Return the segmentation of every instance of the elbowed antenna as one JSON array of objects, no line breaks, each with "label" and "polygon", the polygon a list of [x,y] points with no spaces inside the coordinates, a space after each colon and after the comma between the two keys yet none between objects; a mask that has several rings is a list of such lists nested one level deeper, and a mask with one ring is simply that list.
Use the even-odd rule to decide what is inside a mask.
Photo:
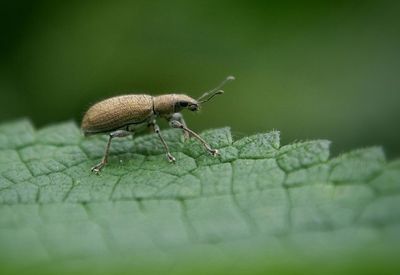
[{"label": "elbowed antenna", "polygon": [[[211,90],[205,93],[196,100],[200,103],[204,103],[208,101],[214,97],[215,96],[221,94],[223,94],[223,91],[219,89],[221,88],[228,82],[235,80],[235,77],[233,76],[228,76],[225,80],[221,82],[218,86]],[[204,99],[204,98],[208,96],[209,96],[208,98]]]}]

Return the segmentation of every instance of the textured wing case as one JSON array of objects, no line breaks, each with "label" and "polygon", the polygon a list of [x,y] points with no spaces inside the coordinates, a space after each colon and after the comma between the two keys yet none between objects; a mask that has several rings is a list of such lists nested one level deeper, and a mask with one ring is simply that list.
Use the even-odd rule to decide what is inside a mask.
[{"label": "textured wing case", "polygon": [[122,96],[113,97],[99,102],[92,106],[86,113],[83,118],[81,127],[85,135],[107,132],[118,129],[130,124],[140,123],[145,121],[153,115],[153,108],[152,97],[148,95],[124,95]]}]

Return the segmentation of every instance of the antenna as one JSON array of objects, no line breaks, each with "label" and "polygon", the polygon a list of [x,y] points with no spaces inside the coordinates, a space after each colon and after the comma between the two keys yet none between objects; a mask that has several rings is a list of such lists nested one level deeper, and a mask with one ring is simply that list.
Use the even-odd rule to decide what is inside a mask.
[{"label": "antenna", "polygon": [[[221,88],[227,83],[236,79],[235,78],[234,76],[228,76],[226,79],[221,82],[218,86],[211,90],[205,93],[196,100],[200,103],[204,103],[208,101],[217,95],[222,94],[225,92],[219,88]],[[210,96],[207,98],[205,97]],[[207,99],[204,99],[205,98]]]}]

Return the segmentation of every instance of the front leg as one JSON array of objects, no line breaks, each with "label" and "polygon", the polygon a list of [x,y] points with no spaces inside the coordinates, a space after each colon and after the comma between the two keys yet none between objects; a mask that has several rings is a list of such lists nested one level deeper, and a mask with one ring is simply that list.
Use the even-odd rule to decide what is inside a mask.
[{"label": "front leg", "polygon": [[219,151],[216,149],[211,148],[211,146],[202,138],[196,133],[192,130],[187,127],[187,126],[176,120],[170,120],[170,126],[173,128],[178,128],[182,129],[186,132],[187,132],[198,140],[202,143],[206,150],[214,156],[215,156],[219,155]]},{"label": "front leg", "polygon": [[[187,126],[184,119],[182,114],[180,113],[174,113],[169,120],[170,121],[174,120],[180,122],[183,126],[187,128]],[[185,141],[190,139],[190,133],[184,130],[183,129],[183,133]]]},{"label": "front leg", "polygon": [[159,127],[156,123],[155,121],[154,121],[149,124],[149,125],[158,136],[160,139],[164,147],[166,154],[166,156],[169,162],[175,163],[176,160],[175,157],[173,157],[169,150],[169,148],[167,144],[162,136],[160,132],[160,128]]}]

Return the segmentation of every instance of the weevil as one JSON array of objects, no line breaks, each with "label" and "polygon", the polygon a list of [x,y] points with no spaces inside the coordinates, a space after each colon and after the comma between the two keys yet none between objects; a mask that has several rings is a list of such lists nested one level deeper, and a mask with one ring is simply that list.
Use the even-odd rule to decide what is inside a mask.
[{"label": "weevil", "polygon": [[184,94],[169,94],[154,96],[143,94],[131,94],[112,97],[101,101],[95,104],[89,108],[82,119],[81,128],[85,136],[100,134],[108,134],[108,139],[104,154],[100,163],[92,167],[91,171],[98,174],[108,161],[108,157],[112,139],[118,137],[125,137],[136,133],[146,128],[151,128],[158,136],[164,148],[166,155],[168,161],[173,163],[177,160],[170,152],[169,148],[161,133],[156,121],[157,118],[163,118],[167,120],[172,128],[179,128],[183,130],[185,139],[192,137],[197,139],[211,155],[216,156],[220,153],[218,150],[211,147],[202,137],[192,130],[188,128],[180,112],[185,109],[195,112],[199,110],[200,105],[210,100],[215,96],[223,93],[221,89],[226,83],[235,79],[232,75],[223,80],[217,87],[205,93],[196,100]]}]

